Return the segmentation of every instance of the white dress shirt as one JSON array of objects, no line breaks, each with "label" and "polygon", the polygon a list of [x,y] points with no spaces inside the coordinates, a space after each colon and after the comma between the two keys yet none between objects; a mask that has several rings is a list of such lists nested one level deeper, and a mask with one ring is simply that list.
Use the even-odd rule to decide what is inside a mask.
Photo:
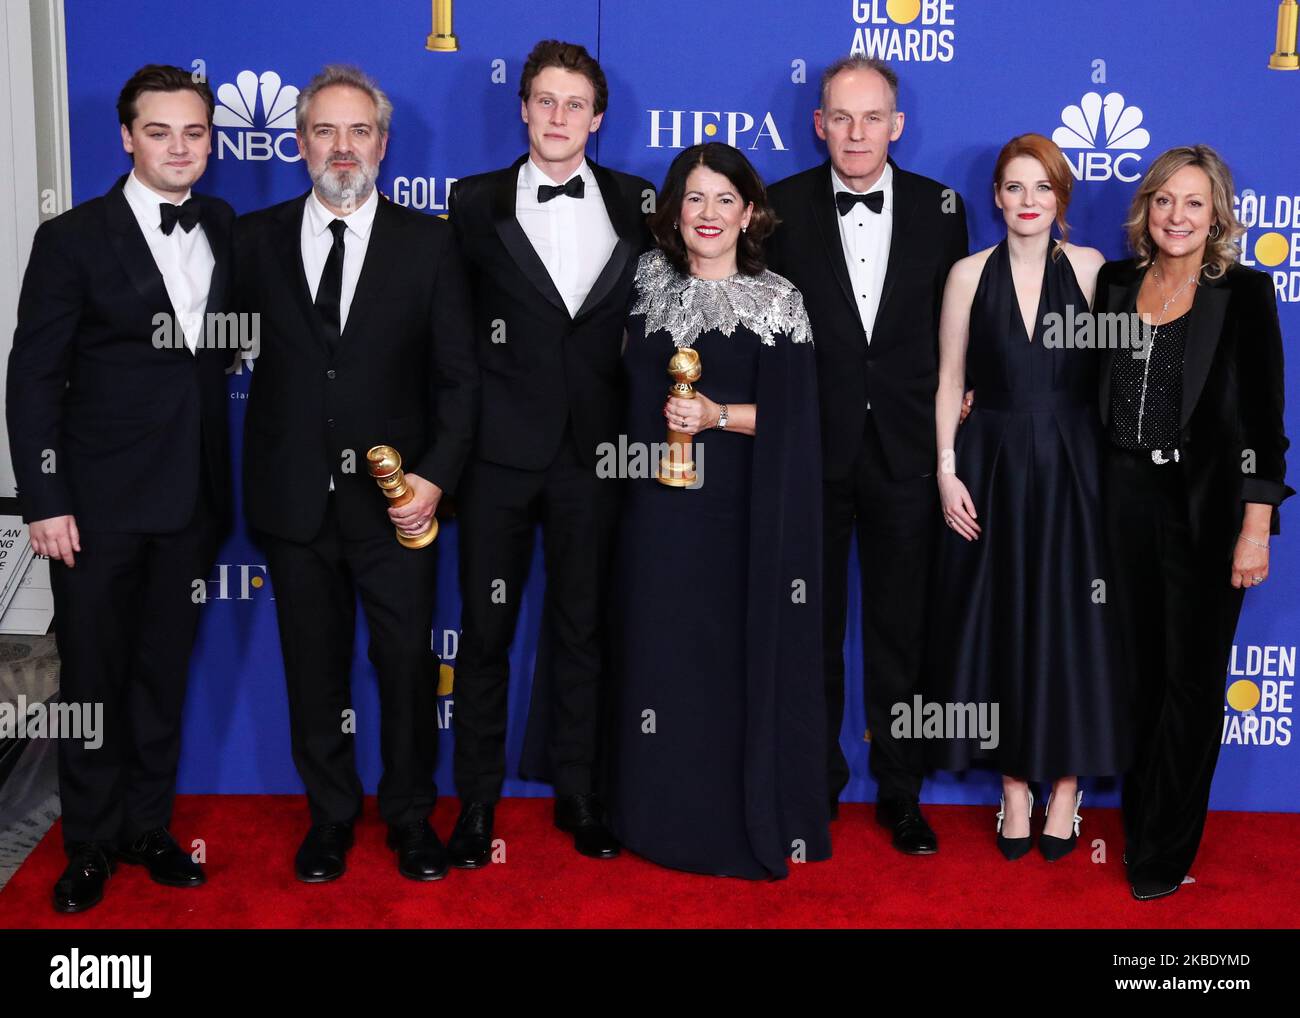
[{"label": "white dress shirt", "polygon": [[[346,224],[340,297],[339,320],[340,334],[346,326],[347,317],[364,261],[378,205],[377,193],[373,189],[359,207],[346,216],[338,216],[320,201],[313,188],[305,203],[300,238],[304,273],[314,303],[325,265],[333,246],[333,235],[329,228],[334,219],[342,219]],[[336,489],[331,475],[329,491]]]},{"label": "white dress shirt", "polygon": [[890,250],[893,215],[892,168],[887,162],[880,177],[868,192],[859,192],[847,187],[832,168],[832,183],[835,192],[845,191],[856,195],[883,191],[883,208],[878,215],[858,202],[847,214],[839,217],[840,233],[850,279],[866,338],[870,342],[880,302]]},{"label": "white dress shirt", "polygon": [[[123,186],[123,192],[134,214],[165,284],[166,291],[187,347],[193,355],[203,332],[203,324],[215,260],[201,222],[187,233],[178,223],[169,236],[161,230],[161,205],[170,201],[150,189],[137,178],[132,170]],[[192,197],[188,190],[182,201]]]},{"label": "white dress shirt", "polygon": [[378,205],[377,192],[373,189],[359,207],[346,216],[337,215],[321,203],[313,188],[306,201],[301,230],[301,250],[305,275],[314,303],[327,259],[333,246],[333,235],[328,226],[336,219],[342,219],[346,225],[339,316],[340,333],[346,326],[349,310],[364,261]]},{"label": "white dress shirt", "polygon": [[611,223],[594,174],[584,159],[575,172],[584,182],[584,197],[580,199],[561,194],[544,203],[537,201],[538,185],[561,185],[567,182],[553,180],[529,158],[521,165],[518,176],[516,200],[516,217],[563,299],[571,317],[576,316],[617,243],[617,235]]}]

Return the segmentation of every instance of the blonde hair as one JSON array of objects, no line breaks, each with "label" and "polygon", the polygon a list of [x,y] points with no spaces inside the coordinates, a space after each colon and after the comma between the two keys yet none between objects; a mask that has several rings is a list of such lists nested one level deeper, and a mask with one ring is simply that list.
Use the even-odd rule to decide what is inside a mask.
[{"label": "blonde hair", "polygon": [[1234,186],[1231,172],[1224,161],[1214,149],[1205,144],[1172,148],[1154,160],[1143,178],[1133,199],[1125,226],[1130,247],[1136,256],[1139,268],[1144,268],[1154,262],[1155,246],[1148,227],[1150,201],[1174,173],[1187,166],[1197,166],[1205,172],[1211,182],[1211,201],[1214,225],[1218,227],[1218,234],[1207,239],[1206,260],[1201,270],[1206,278],[1219,279],[1238,258],[1240,253],[1235,241],[1245,232],[1233,209]]}]

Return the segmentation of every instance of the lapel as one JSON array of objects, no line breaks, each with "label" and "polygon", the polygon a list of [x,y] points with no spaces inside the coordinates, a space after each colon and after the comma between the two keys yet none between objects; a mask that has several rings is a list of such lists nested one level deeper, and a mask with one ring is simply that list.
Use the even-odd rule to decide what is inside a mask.
[{"label": "lapel", "polygon": [[322,350],[328,350],[322,323],[313,303],[302,258],[301,231],[306,202],[311,192],[307,192],[298,198],[283,205],[278,215],[278,223],[275,232],[275,241],[279,255],[276,261],[285,277],[285,286],[280,289],[290,295]]},{"label": "lapel", "polygon": [[637,252],[639,238],[635,215],[629,214],[616,180],[611,172],[588,159],[588,164],[596,178],[611,224],[617,236],[617,242],[608,260],[593,285],[577,314],[575,320],[588,313],[602,302],[622,276],[627,263]]},{"label": "lapel", "polygon": [[[1135,313],[1136,298],[1145,273],[1137,270],[1126,284],[1122,278],[1108,285],[1106,294],[1096,294],[1093,301],[1103,312],[1114,314]],[[1103,429],[1109,425],[1110,384],[1114,360],[1118,353],[1131,357],[1131,351],[1116,351],[1112,346],[1104,351],[1101,364],[1099,383],[1099,410]]]},{"label": "lapel", "polygon": [[396,274],[402,254],[400,216],[387,200],[376,193],[378,205],[366,249],[366,254],[349,309],[347,322],[340,337],[340,351],[345,350],[350,339],[360,331],[365,320],[369,318],[380,304],[385,287]]},{"label": "lapel", "polygon": [[519,168],[527,158],[526,153],[507,169],[500,172],[495,183],[492,199],[492,219],[499,238],[520,271],[541,296],[557,308],[568,320],[569,310],[539,256],[516,218],[515,205]]},{"label": "lapel", "polygon": [[163,278],[133,211],[123,191],[127,176],[123,175],[104,197],[111,244],[118,261],[123,267],[133,287],[152,312],[160,310],[173,311]]},{"label": "lapel", "polygon": [[829,261],[836,279],[855,319],[860,318],[857,303],[853,295],[839,225],[839,216],[835,202],[830,160],[828,159],[817,176],[811,202],[812,218],[817,225]]},{"label": "lapel", "polygon": [[1183,367],[1180,427],[1185,427],[1200,396],[1210,370],[1224,322],[1230,291],[1223,285],[1226,275],[1217,280],[1208,280],[1201,283],[1194,298],[1188,325]]},{"label": "lapel", "polygon": [[224,216],[218,216],[205,196],[196,194],[203,210],[201,224],[214,258],[214,265],[209,287],[209,294],[206,311],[225,311],[229,303],[230,254],[231,248],[230,223]]},{"label": "lapel", "polygon": [[877,308],[876,319],[872,326],[873,343],[876,332],[875,324],[882,321],[893,286],[897,279],[902,252],[911,237],[909,230],[917,198],[916,190],[913,186],[911,175],[899,169],[891,158],[888,162],[892,169],[893,215],[891,229],[890,247],[881,295]]}]

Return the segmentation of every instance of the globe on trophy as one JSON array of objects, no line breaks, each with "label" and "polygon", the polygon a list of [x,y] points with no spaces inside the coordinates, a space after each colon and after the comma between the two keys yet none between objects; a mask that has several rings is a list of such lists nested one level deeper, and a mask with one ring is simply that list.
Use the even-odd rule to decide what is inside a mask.
[{"label": "globe on trophy", "polygon": [[[659,465],[658,480],[664,485],[683,488],[695,485],[697,481],[691,435],[674,430],[670,425],[668,431],[668,448]],[[683,347],[675,352],[669,360],[668,373],[675,381],[669,390],[669,396],[684,399],[695,399],[696,395],[692,384],[700,379],[702,368],[699,353],[691,347]]]},{"label": "globe on trophy", "polygon": [[[400,454],[391,446],[377,445],[367,451],[368,470],[388,500],[390,509],[407,505],[414,497],[414,492],[406,483]],[[405,547],[415,549],[425,548],[436,539],[439,527],[436,517],[431,517],[427,526],[417,534],[407,535],[395,527],[398,542]]]}]

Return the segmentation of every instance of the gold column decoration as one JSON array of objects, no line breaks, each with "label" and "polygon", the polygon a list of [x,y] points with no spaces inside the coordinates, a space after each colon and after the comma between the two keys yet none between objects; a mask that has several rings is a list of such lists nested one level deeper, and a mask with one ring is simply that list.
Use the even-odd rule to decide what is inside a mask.
[{"label": "gold column decoration", "polygon": [[459,49],[458,41],[453,32],[453,19],[452,0],[432,0],[432,30],[426,40],[426,50],[438,52],[453,52]]},{"label": "gold column decoration", "polygon": [[1300,7],[1295,0],[1283,0],[1279,4],[1277,19],[1277,31],[1276,50],[1269,60],[1269,68],[1277,70],[1300,70],[1300,58],[1297,54],[1298,30],[1300,23]]}]

